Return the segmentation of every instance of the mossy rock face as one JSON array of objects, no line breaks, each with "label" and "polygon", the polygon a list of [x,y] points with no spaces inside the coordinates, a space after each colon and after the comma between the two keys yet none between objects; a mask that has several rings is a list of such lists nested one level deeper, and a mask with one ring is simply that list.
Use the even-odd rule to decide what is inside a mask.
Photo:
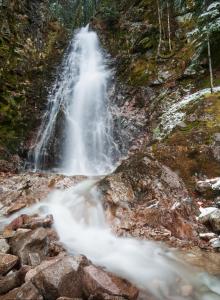
[{"label": "mossy rock face", "polygon": [[212,94],[207,95],[204,99],[192,107],[190,112],[188,111],[186,119],[184,122],[184,126],[178,127],[162,142],[157,143],[152,147],[154,155],[161,161],[180,174],[191,190],[194,190],[195,186],[195,179],[206,177],[210,178],[220,176],[220,161],[217,154],[216,154],[219,149],[219,143],[215,138],[220,132],[220,93]]},{"label": "mossy rock face", "polygon": [[[21,1],[4,1],[0,8],[0,145],[7,148],[10,153],[14,153],[21,152],[24,147],[24,141],[30,134],[31,129],[38,126],[40,117],[47,101],[48,88],[53,81],[57,66],[60,63],[72,30],[76,25],[82,24],[82,9],[74,6],[76,8],[73,13],[69,14],[73,4],[71,0],[65,1],[65,4],[60,5],[57,1],[34,1],[23,0]],[[53,5],[56,2],[58,6]]]}]

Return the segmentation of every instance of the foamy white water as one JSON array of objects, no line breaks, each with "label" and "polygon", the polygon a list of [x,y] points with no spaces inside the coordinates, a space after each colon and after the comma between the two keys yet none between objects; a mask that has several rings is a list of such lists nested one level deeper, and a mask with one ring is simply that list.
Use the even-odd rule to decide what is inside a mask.
[{"label": "foamy white water", "polygon": [[35,170],[44,169],[45,165],[45,158],[48,154],[48,148],[50,147],[51,139],[56,134],[55,127],[59,120],[58,116],[61,110],[63,115],[65,127],[64,133],[65,137],[60,138],[60,142],[64,140],[62,160],[60,164],[60,170],[66,174],[77,175],[101,175],[109,173],[113,167],[113,157],[117,157],[117,146],[114,142],[112,135],[112,122],[108,104],[107,87],[110,77],[110,73],[105,66],[105,61],[99,46],[97,34],[90,30],[88,26],[79,31],[73,38],[69,53],[64,62],[63,74],[56,82],[49,98],[49,105],[41,126],[34,151]]},{"label": "foamy white water", "polygon": [[[142,241],[132,238],[124,238],[115,236],[105,221],[105,214],[101,202],[102,198],[96,187],[97,179],[88,179],[65,191],[57,190],[50,194],[44,203],[41,203],[31,209],[32,212],[37,210],[44,214],[52,213],[54,217],[55,227],[59,235],[61,241],[71,254],[84,254],[97,265],[104,266],[108,270],[120,276],[129,280],[143,291],[149,291],[159,300],[182,300],[186,299],[191,300],[218,300],[220,296],[220,283],[218,279],[205,273],[200,273],[194,270],[177,259],[172,251],[155,242],[146,241]],[[183,296],[181,289],[185,287],[192,286],[192,293],[188,296]]]}]

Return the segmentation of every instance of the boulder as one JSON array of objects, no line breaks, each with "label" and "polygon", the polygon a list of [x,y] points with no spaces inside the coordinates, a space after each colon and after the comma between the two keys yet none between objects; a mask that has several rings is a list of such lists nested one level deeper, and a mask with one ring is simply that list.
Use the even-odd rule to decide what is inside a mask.
[{"label": "boulder", "polygon": [[18,257],[10,254],[0,254],[0,274],[3,275],[7,273],[9,271],[15,266],[18,261]]},{"label": "boulder", "polygon": [[17,255],[20,259],[22,264],[25,265],[31,264],[29,254],[32,253],[38,253],[39,256],[42,261],[46,256],[48,252],[49,243],[48,234],[47,230],[43,228],[38,228],[34,230],[24,233],[17,234],[13,237],[9,239],[9,243],[12,249],[13,253],[13,254]]},{"label": "boulder", "polygon": [[24,223],[23,228],[35,229],[39,227],[50,227],[53,223],[53,216],[51,215],[47,215],[47,216],[43,218],[38,216],[32,216],[27,218],[25,224]]},{"label": "boulder", "polygon": [[217,237],[218,236],[214,233],[212,232],[209,232],[205,233],[200,233],[199,236],[202,240],[208,241],[212,239]]},{"label": "boulder", "polygon": [[209,241],[211,245],[214,249],[220,249],[220,238],[214,238]]},{"label": "boulder", "polygon": [[211,213],[209,219],[210,225],[211,223],[212,229],[216,232],[220,232],[220,209],[217,209]]},{"label": "boulder", "polygon": [[33,270],[27,273],[26,282],[31,281],[34,285],[47,300],[53,300],[63,296],[63,297],[78,298],[82,297],[81,271],[83,266],[88,265],[88,261],[85,257],[81,256],[74,256],[76,257],[68,256],[58,256],[42,263]]},{"label": "boulder", "polygon": [[19,290],[16,296],[16,300],[43,300],[43,296],[39,293],[38,289],[30,282],[23,284]]},{"label": "boulder", "polygon": [[220,188],[220,177],[214,177],[216,178],[207,179],[202,181],[202,180],[197,182],[196,185],[196,190],[205,197],[210,198],[215,198],[215,196],[219,194]]},{"label": "boulder", "polygon": [[5,254],[9,252],[10,248],[9,244],[8,244],[6,239],[2,238],[0,240],[0,253],[5,253]]},{"label": "boulder", "polygon": [[14,203],[7,209],[6,214],[8,215],[16,212],[20,210],[26,206],[26,203],[22,202],[18,202],[20,201]]},{"label": "boulder", "polygon": [[85,295],[88,297],[92,295],[94,298],[92,299],[110,299],[105,296],[111,296],[120,297],[132,300],[137,299],[138,295],[138,289],[126,280],[120,278],[106,271],[99,267],[92,265],[90,265],[83,268],[82,284]]},{"label": "boulder", "polygon": [[198,217],[198,221],[202,223],[203,224],[207,224],[209,222],[210,216],[211,214],[217,210],[217,208],[213,207],[208,207],[204,208],[200,207],[200,215]]},{"label": "boulder", "polygon": [[0,278],[0,294],[4,294],[17,287],[21,286],[24,282],[25,276],[28,270],[30,270],[26,267],[23,267],[18,271],[14,272],[10,272],[7,276],[1,277]]},{"label": "boulder", "polygon": [[0,295],[0,300],[16,300],[17,293],[19,292],[19,288],[16,288],[10,291],[6,294],[2,295]]},{"label": "boulder", "polygon": [[47,216],[43,218],[38,216],[38,215],[29,216],[25,214],[22,214],[11,222],[10,224],[5,227],[5,231],[8,230],[16,230],[20,228],[31,229],[35,229],[39,227],[49,227],[52,225],[53,221],[53,216],[51,215],[47,215]]},{"label": "boulder", "polygon": [[114,231],[120,235],[131,235],[137,237],[151,239],[154,237],[159,240],[166,240],[170,243],[175,243],[174,239],[171,242],[171,236],[180,240],[195,240],[198,238],[197,231],[197,226],[194,219],[195,214],[193,201],[191,199],[182,179],[173,171],[169,168],[155,160],[151,155],[143,152],[135,154],[124,160],[118,168],[112,174],[107,176],[97,184],[103,195],[103,199],[107,220],[111,225]]}]

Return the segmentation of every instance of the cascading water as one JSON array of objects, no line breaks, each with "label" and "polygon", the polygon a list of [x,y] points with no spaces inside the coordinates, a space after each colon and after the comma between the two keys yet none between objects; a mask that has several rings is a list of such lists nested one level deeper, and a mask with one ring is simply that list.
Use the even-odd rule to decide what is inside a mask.
[{"label": "cascading water", "polygon": [[36,170],[43,169],[52,139],[56,133],[56,128],[61,110],[64,121],[64,136],[59,140],[64,142],[60,167],[64,173],[75,175],[102,175],[110,172],[113,164],[112,158],[117,156],[117,147],[113,140],[112,133],[111,115],[109,111],[107,92],[107,85],[109,81],[110,73],[105,67],[105,62],[99,47],[98,38],[95,32],[89,30],[88,26],[79,31],[73,39],[69,53],[65,60],[62,75],[56,82],[49,98],[49,106],[45,116],[37,138],[36,146],[34,150],[34,161]]},{"label": "cascading water", "polygon": [[[193,300],[217,300],[220,296],[219,280],[208,275],[195,272],[176,259],[170,251],[154,242],[141,241],[134,239],[114,236],[105,221],[105,215],[96,186],[98,178],[92,178],[64,191],[53,191],[44,202],[37,205],[30,210],[53,214],[56,229],[62,241],[71,254],[80,253],[85,255],[95,263],[105,267],[110,271],[129,280],[138,286],[141,290],[151,292],[158,300],[182,300],[186,299]],[[51,137],[54,133],[55,124],[60,110],[63,110],[66,119],[64,157],[62,165],[65,173],[89,175],[99,175],[109,172],[112,167],[112,153],[115,148],[111,135],[111,119],[108,109],[106,91],[109,72],[105,70],[103,59],[98,46],[97,36],[86,27],[80,30],[74,39],[70,53],[67,57],[61,81],[55,91],[52,103],[42,126],[35,152],[36,169],[40,168]],[[189,295],[184,295],[180,289],[184,287],[193,287]]]}]

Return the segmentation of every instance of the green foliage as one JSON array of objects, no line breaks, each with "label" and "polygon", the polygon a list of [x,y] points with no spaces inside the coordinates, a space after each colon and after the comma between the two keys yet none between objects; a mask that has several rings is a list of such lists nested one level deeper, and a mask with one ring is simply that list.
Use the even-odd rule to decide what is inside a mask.
[{"label": "green foliage", "polygon": [[59,21],[60,23],[69,27],[72,27],[75,21],[74,19],[75,17],[75,13],[77,10],[78,6],[79,6],[81,1],[75,0],[69,0],[65,1],[59,0],[55,0],[57,1],[49,1],[51,2],[49,7],[52,17],[53,18]]},{"label": "green foliage", "polygon": [[114,28],[114,26],[118,23],[119,17],[119,13],[115,6],[109,6],[111,7],[104,6],[100,8],[100,12],[102,17],[102,19],[106,24],[109,28]]}]

